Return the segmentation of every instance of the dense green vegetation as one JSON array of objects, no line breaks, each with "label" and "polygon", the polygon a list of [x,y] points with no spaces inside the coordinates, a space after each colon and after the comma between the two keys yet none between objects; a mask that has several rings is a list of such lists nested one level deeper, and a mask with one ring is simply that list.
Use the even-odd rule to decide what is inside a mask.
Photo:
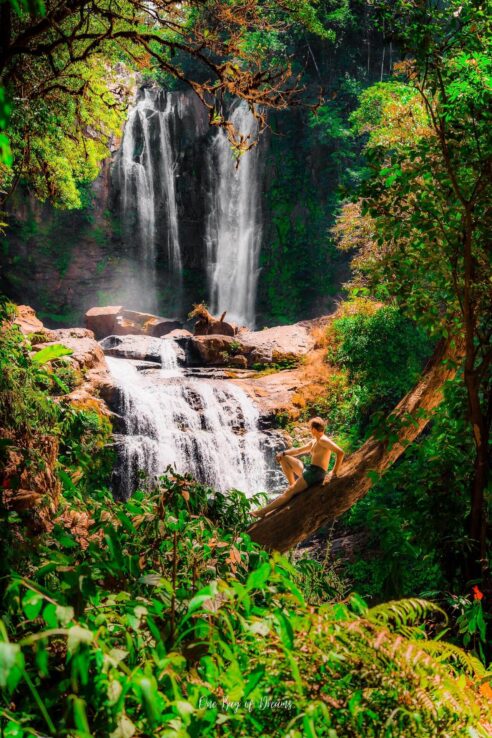
[{"label": "dense green vegetation", "polygon": [[[308,558],[272,558],[250,541],[245,529],[252,503],[237,491],[221,496],[185,477],[165,475],[152,494],[137,493],[128,503],[115,503],[104,486],[104,450],[97,451],[95,427],[81,449],[80,421],[63,426],[64,451],[54,471],[66,487],[47,531],[26,535],[26,522],[38,513],[2,510],[2,599],[0,603],[0,718],[5,736],[54,735],[88,736],[177,735],[315,735],[338,736],[421,735],[487,735],[486,672],[481,662],[435,636],[446,631],[446,616],[440,608],[420,600],[394,602],[370,609],[358,595],[343,596],[344,587],[327,568]],[[30,358],[16,328],[4,323],[3,357],[8,347],[11,367],[5,378],[5,396],[15,397],[16,415],[7,417],[17,451],[22,438],[48,431],[56,439],[62,404],[53,395],[53,374],[37,368],[43,359]],[[36,476],[40,454],[31,446],[30,474]]]},{"label": "dense green vegetation", "polygon": [[[267,554],[248,535],[251,508],[263,498],[246,499],[239,490],[222,495],[168,469],[149,493],[138,491],[127,503],[114,502],[108,488],[112,464],[111,423],[95,406],[75,407],[68,395],[83,382],[63,346],[39,348],[44,334],[21,335],[11,303],[1,301],[0,319],[0,734],[10,737],[257,736],[360,738],[489,736],[492,731],[490,520],[490,431],[492,423],[492,314],[490,296],[491,26],[488,4],[465,0],[427,1],[269,0],[154,3],[147,8],[132,0],[59,2],[1,2],[0,8],[0,180],[4,204],[19,186],[62,211],[88,206],[89,188],[122,121],[133,74],[178,87],[189,84],[207,100],[213,125],[224,125],[238,154],[247,148],[221,115],[220,99],[233,94],[268,112],[271,125],[266,194],[270,216],[260,282],[260,312],[265,320],[288,324],[314,310],[323,313],[347,270],[346,295],[320,341],[323,389],[296,408],[296,423],[321,414],[330,432],[349,454],[372,435],[392,444],[388,414],[417,382],[436,345],[448,341],[459,348],[455,375],[424,432],[381,478],[373,472],[371,490],[328,531],[321,531],[307,556],[300,549],[285,557]],[[21,240],[34,240],[61,276],[68,268],[78,223],[104,245],[108,237],[86,207],[75,222],[66,212],[57,215],[61,241],[35,216],[25,218]],[[305,366],[295,360],[257,370],[277,372]],[[44,313],[55,321],[61,315],[43,292]],[[332,549],[335,537],[349,542],[338,557]],[[289,412],[278,423],[292,431]],[[233,340],[227,359],[239,350]]]}]

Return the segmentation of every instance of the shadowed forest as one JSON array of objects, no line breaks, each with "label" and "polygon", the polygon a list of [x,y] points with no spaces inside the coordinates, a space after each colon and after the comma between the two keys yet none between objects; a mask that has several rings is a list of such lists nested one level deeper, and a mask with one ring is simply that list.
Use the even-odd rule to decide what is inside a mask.
[{"label": "shadowed forest", "polygon": [[[269,737],[296,738],[486,738],[492,734],[491,426],[492,422],[492,175],[491,4],[486,0],[155,0],[0,0],[0,736],[7,738]],[[279,507],[263,509],[296,484]]]}]

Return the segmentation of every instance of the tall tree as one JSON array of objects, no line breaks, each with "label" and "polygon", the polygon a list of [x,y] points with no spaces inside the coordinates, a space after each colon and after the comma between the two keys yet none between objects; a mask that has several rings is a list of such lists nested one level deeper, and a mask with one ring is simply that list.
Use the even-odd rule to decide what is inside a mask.
[{"label": "tall tree", "polygon": [[[128,102],[128,74],[118,73],[118,61],[130,69],[170,76],[191,87],[209,109],[211,123],[225,127],[240,152],[256,143],[241,136],[223,115],[220,103],[223,96],[232,94],[246,101],[263,124],[263,107],[286,108],[298,93],[298,81],[292,76],[289,61],[270,51],[268,43],[260,43],[262,38],[280,38],[292,24],[298,24],[322,35],[327,34],[309,0],[184,0],[160,0],[150,3],[128,0],[5,0],[0,4],[0,86],[9,102],[0,109],[0,128],[5,122],[5,112],[10,113],[12,156],[5,154],[1,183],[5,194],[10,192],[21,176],[30,176],[38,195],[51,197],[62,206],[78,206],[77,194],[65,186],[67,178],[72,188],[77,181],[94,178],[94,170],[104,154],[109,139],[121,125],[121,112]],[[83,168],[87,158],[91,160],[90,172]]]},{"label": "tall tree", "polygon": [[490,246],[492,181],[491,90],[491,23],[486,4],[476,2],[404,0],[395,3],[377,2],[386,30],[398,44],[405,59],[395,67],[401,81],[375,86],[361,95],[361,106],[352,119],[358,132],[367,137],[366,154],[370,173],[359,208],[347,206],[336,229],[345,246],[362,245],[354,263],[365,285],[384,297],[391,296],[435,335],[450,334],[464,338],[465,351],[463,373],[468,399],[468,415],[476,452],[473,484],[470,495],[470,535],[474,544],[472,563],[480,562],[483,573],[487,570],[487,490],[490,473],[490,431],[492,420],[492,311],[491,290],[492,278]]}]

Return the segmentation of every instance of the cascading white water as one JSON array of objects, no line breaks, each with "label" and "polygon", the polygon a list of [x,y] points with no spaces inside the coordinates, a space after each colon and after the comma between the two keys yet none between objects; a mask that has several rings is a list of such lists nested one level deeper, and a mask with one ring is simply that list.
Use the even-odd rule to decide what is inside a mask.
[{"label": "cascading white water", "polygon": [[175,179],[176,162],[174,160],[170,137],[170,120],[173,112],[172,97],[168,92],[165,111],[159,114],[160,140],[160,158],[161,180],[166,197],[168,218],[167,239],[167,248],[168,262],[175,274],[180,275],[182,266],[178,224],[178,215],[176,198]]},{"label": "cascading white water", "polygon": [[145,271],[145,293],[137,296],[149,303],[149,293],[155,293],[156,285],[155,269],[158,250],[163,233],[166,240],[165,248],[169,270],[180,280],[182,263],[179,236],[175,180],[176,163],[173,154],[170,129],[174,105],[172,93],[167,93],[163,110],[163,95],[161,91],[144,88],[140,92],[136,103],[130,111],[125,125],[122,144],[115,160],[115,168],[121,199],[122,218],[130,239],[137,237],[141,265]]},{"label": "cascading white water", "polygon": [[[206,231],[210,304],[212,312],[218,314],[227,311],[228,319],[254,328],[259,254],[261,242],[260,171],[259,150],[258,145],[242,155],[238,167],[225,132],[220,128],[215,137],[208,156],[209,178],[211,185]],[[258,123],[246,104],[242,102],[232,112],[231,121],[237,130],[251,142],[258,134]]]},{"label": "cascading white water", "polygon": [[173,339],[162,339],[161,372],[154,369],[140,371],[132,360],[107,357],[109,368],[119,388],[119,411],[125,431],[117,437],[119,450],[118,479],[118,494],[126,498],[134,491],[138,472],[144,470],[152,478],[164,471],[170,464],[180,473],[189,472],[197,479],[220,491],[236,488],[250,494],[265,490],[267,471],[261,433],[258,428],[258,413],[252,402],[242,389],[227,380],[207,379],[186,375],[177,362]]}]

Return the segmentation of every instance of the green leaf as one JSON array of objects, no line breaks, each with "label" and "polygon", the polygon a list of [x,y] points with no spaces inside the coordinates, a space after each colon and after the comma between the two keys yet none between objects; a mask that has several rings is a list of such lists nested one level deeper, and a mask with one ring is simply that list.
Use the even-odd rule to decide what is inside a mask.
[{"label": "green leaf", "polygon": [[274,615],[276,619],[279,626],[279,633],[283,644],[287,649],[292,650],[294,645],[294,633],[289,619],[281,610],[277,610]]},{"label": "green leaf", "polygon": [[0,687],[4,688],[8,686],[10,690],[13,690],[17,684],[22,674],[23,662],[23,656],[18,644],[6,642],[0,642]]},{"label": "green leaf", "polygon": [[93,633],[89,630],[80,626],[76,625],[69,629],[68,634],[67,645],[67,649],[70,654],[74,653],[78,648],[81,643],[91,643],[93,639]]},{"label": "green leaf", "polygon": [[209,600],[214,597],[217,593],[217,582],[211,582],[210,584],[198,592],[192,599],[189,603],[188,608],[188,612],[189,614],[201,608],[205,602]]},{"label": "green leaf", "polygon": [[34,620],[39,614],[42,608],[44,599],[42,595],[37,592],[33,591],[29,589],[22,599],[22,607],[24,612],[26,616],[29,620]]},{"label": "green leaf", "polygon": [[248,697],[248,696],[254,689],[258,684],[264,675],[265,671],[265,666],[259,666],[251,672],[246,683],[244,694],[244,698]]},{"label": "green leaf", "polygon": [[73,350],[64,346],[61,344],[55,344],[46,346],[32,356],[32,361],[39,366],[41,366],[55,359],[73,354]]},{"label": "green leaf", "polygon": [[271,571],[271,566],[267,563],[263,563],[259,568],[254,571],[249,575],[246,583],[246,587],[248,590],[253,589],[261,589],[265,583],[267,581]]}]

